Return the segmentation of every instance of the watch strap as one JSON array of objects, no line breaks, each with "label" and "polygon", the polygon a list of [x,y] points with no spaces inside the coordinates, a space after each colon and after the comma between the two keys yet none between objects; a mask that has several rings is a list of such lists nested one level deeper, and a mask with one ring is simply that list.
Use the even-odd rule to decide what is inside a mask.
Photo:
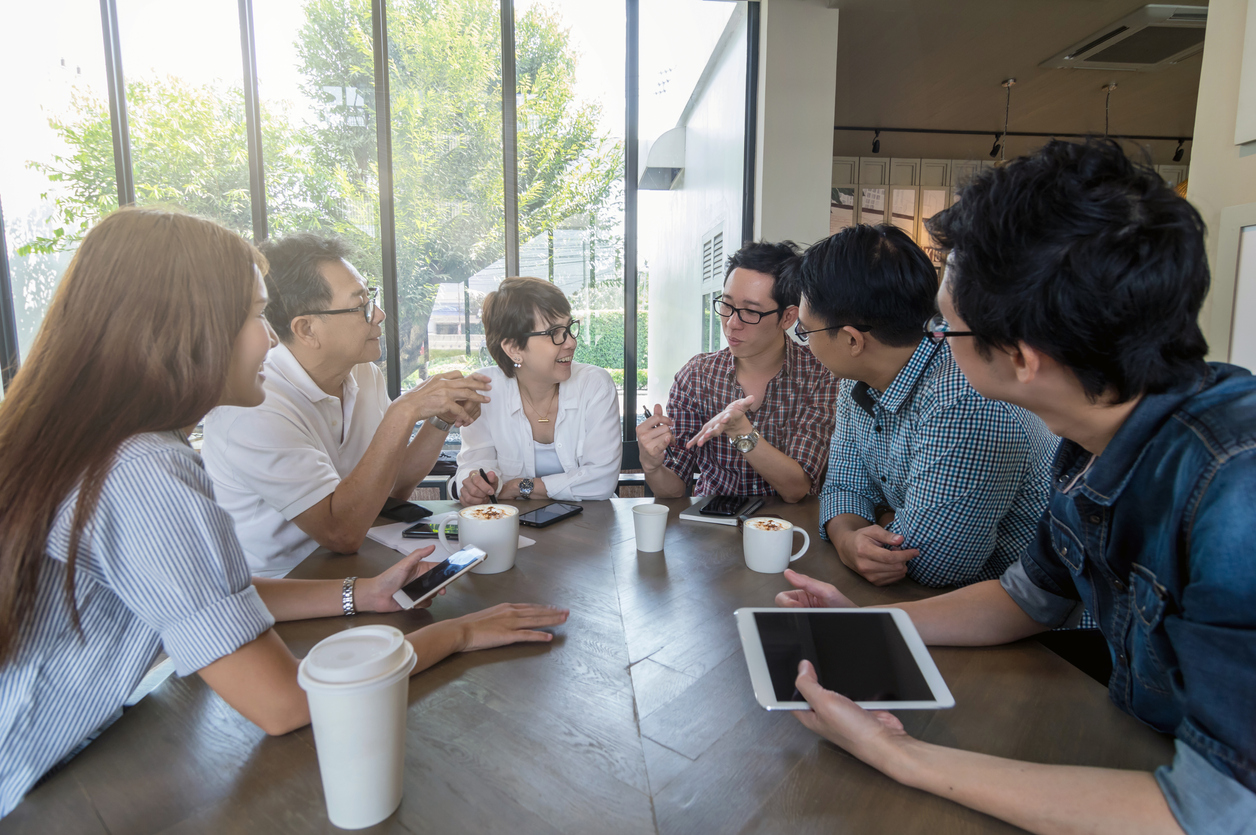
[{"label": "watch strap", "polygon": [[519,489],[519,494],[521,498],[529,500],[534,489],[534,480],[531,478],[524,478],[520,480]]},{"label": "watch strap", "polygon": [[357,577],[348,577],[343,581],[342,592],[342,604],[343,614],[346,616],[356,615],[356,611],[354,599],[355,585]]}]

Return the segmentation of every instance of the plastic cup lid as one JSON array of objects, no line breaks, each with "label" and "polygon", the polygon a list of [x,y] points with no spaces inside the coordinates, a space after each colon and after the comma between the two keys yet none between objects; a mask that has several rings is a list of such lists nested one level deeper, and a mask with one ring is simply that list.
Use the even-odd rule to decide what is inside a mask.
[{"label": "plastic cup lid", "polygon": [[412,651],[401,632],[394,627],[383,625],[369,625],[342,631],[319,642],[300,663],[302,678],[308,678],[313,685],[326,684],[330,685],[364,683],[393,673],[410,659]]}]

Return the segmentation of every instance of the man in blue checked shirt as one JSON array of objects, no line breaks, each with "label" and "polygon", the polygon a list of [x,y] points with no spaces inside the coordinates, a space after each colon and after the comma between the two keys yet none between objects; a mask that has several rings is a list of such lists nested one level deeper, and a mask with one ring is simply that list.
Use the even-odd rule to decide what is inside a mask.
[{"label": "man in blue checked shirt", "polygon": [[803,296],[796,335],[810,345],[813,355],[842,381],[825,485],[821,493],[820,534],[833,542],[842,562],[878,586],[908,577],[930,587],[959,586],[1000,576],[1032,538],[1049,493],[1048,463],[1058,441],[1038,418],[1023,409],[982,397],[966,382],[944,339],[923,335],[921,324],[936,314],[937,274],[927,255],[897,227],[859,225],[810,246],[797,267]]}]

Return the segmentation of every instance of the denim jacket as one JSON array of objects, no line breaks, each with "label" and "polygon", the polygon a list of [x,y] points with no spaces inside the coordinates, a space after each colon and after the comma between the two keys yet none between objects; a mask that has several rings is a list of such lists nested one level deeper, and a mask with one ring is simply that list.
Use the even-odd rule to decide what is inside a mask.
[{"label": "denim jacket", "polygon": [[1189,832],[1256,832],[1256,379],[1246,369],[1213,363],[1206,373],[1187,386],[1142,399],[1098,458],[1071,441],[1062,441],[1052,468],[1053,492],[1032,544],[1002,578],[1003,587],[1032,618],[1052,627],[1065,623],[1081,601],[1096,618],[1114,656],[1109,695],[1118,706],[1156,730],[1176,736],[1178,753],[1172,769],[1161,769],[1156,776],[1180,824]]}]

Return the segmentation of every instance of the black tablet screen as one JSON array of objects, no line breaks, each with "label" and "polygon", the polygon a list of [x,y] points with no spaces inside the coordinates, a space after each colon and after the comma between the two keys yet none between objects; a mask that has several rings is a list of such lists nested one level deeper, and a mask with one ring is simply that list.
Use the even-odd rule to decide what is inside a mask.
[{"label": "black tablet screen", "polygon": [[780,701],[803,701],[794,684],[799,663],[803,659],[811,661],[823,686],[856,701],[931,701],[934,697],[891,615],[887,613],[828,612],[796,613],[783,610],[777,612],[756,612],[755,618],[776,697]]}]

